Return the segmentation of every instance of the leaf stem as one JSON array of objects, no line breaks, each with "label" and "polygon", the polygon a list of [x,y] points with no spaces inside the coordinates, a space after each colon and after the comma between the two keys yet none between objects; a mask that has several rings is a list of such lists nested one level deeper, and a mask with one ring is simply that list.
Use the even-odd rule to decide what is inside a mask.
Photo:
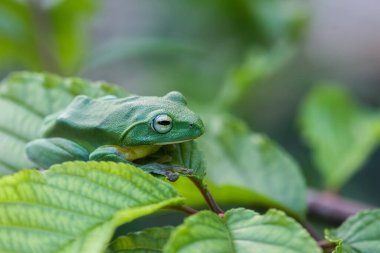
[{"label": "leaf stem", "polygon": [[335,249],[337,245],[335,243],[326,241],[324,240],[322,240],[317,242],[319,247],[323,249],[325,251],[331,252]]},{"label": "leaf stem", "polygon": [[202,181],[199,179],[195,177],[188,177],[191,182],[196,186],[204,198],[207,204],[211,210],[220,216],[222,216],[224,215],[224,211],[220,208],[211,194],[208,190],[206,185],[204,185]]},{"label": "leaf stem", "polygon": [[199,211],[191,207],[184,205],[180,206],[173,206],[167,207],[170,209],[180,211],[187,214],[192,215],[198,213]]},{"label": "leaf stem", "polygon": [[312,225],[312,224],[307,221],[302,221],[298,220],[304,228],[308,231],[311,236],[312,237],[317,241],[321,240],[323,238],[320,235],[315,229]]}]

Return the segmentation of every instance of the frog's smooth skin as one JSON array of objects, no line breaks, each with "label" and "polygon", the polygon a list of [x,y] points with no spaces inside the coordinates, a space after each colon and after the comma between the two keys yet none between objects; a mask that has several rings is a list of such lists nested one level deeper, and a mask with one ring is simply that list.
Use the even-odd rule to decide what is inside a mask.
[{"label": "frog's smooth skin", "polygon": [[[66,161],[81,160],[113,161],[130,163],[135,160],[149,155],[155,152],[163,145],[193,140],[203,134],[204,130],[203,124],[199,116],[188,108],[184,97],[178,92],[173,91],[162,97],[146,96],[132,96],[124,98],[118,98],[110,96],[94,99],[81,95],[76,97],[62,112],[48,116],[45,120],[42,130],[42,134],[44,138],[35,140],[27,144],[26,151],[28,158],[42,168],[47,168],[54,164],[61,163]],[[155,173],[155,167],[146,166],[147,170]]]}]

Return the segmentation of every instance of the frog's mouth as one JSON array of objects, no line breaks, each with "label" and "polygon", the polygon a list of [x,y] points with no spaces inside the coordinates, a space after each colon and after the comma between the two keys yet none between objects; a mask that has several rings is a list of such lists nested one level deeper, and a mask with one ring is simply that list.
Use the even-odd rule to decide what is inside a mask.
[{"label": "frog's mouth", "polygon": [[168,142],[164,142],[153,144],[154,145],[168,145],[182,143],[187,142],[193,140],[194,140],[194,138],[190,138],[190,139],[181,140]]}]

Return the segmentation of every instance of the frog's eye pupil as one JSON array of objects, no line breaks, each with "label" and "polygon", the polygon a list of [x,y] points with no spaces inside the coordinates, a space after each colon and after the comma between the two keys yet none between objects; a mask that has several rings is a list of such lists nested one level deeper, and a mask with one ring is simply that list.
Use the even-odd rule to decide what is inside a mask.
[{"label": "frog's eye pupil", "polygon": [[165,114],[162,114],[155,117],[152,123],[152,128],[157,132],[162,134],[166,133],[170,131],[172,127],[172,121],[171,117]]},{"label": "frog's eye pupil", "polygon": [[171,122],[167,120],[162,120],[164,121],[159,121],[158,124],[166,126],[171,124]]}]

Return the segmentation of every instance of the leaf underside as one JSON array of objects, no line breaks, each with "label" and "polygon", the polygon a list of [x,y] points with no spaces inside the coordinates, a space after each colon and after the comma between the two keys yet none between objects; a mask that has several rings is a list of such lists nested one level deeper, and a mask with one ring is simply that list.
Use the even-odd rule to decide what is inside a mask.
[{"label": "leaf underside", "polygon": [[132,252],[137,253],[156,253],[163,252],[163,249],[171,234],[175,227],[158,227],[156,228],[149,228],[142,231],[137,232],[133,233],[129,233],[128,235],[119,237],[110,244],[109,249],[109,253],[128,253]]},{"label": "leaf underside", "polygon": [[193,170],[192,176],[194,176],[200,179],[203,179],[206,174],[206,168],[205,166],[203,154],[201,152],[198,148],[198,143],[193,140],[187,142],[181,143],[176,145],[176,149],[174,151],[171,155],[173,159],[173,164],[177,164],[182,166],[186,168],[189,168]]}]

